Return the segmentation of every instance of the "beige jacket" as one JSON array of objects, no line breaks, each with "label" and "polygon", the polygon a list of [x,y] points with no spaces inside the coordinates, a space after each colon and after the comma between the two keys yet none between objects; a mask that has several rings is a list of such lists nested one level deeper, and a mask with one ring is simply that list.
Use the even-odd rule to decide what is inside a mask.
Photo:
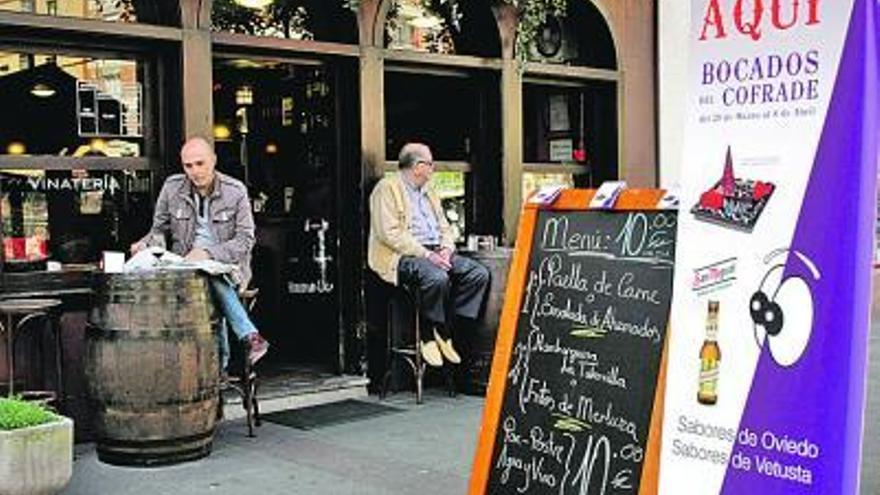
[{"label": "beige jacket", "polygon": [[[381,179],[370,196],[370,229],[368,245],[368,266],[384,280],[394,285],[398,285],[398,262],[402,256],[425,257],[429,252],[411,235],[412,211],[401,174]],[[454,250],[454,242],[449,225],[445,218],[439,197],[429,185],[427,192],[428,198],[438,221],[441,237],[441,246]]]}]

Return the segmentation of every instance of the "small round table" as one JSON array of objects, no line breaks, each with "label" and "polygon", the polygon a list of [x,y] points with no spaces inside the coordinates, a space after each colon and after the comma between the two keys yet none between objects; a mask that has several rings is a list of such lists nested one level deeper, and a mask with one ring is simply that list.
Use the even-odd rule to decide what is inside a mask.
[{"label": "small round table", "polygon": [[27,324],[33,320],[47,317],[53,334],[55,345],[56,391],[25,391],[30,393],[39,394],[45,393],[49,400],[56,400],[60,407],[63,400],[62,364],[63,360],[61,337],[61,333],[58,323],[58,311],[63,303],[58,299],[7,299],[0,302],[0,332],[5,340],[7,353],[8,379],[8,386],[7,395],[11,397],[14,393],[15,365],[15,342],[18,334],[22,332]]}]

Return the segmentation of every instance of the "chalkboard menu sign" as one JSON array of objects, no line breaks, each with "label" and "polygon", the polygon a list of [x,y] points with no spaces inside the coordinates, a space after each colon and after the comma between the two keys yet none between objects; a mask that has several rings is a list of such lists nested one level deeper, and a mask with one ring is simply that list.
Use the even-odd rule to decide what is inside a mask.
[{"label": "chalkboard menu sign", "polygon": [[618,202],[642,208],[621,208],[609,211],[572,210],[573,204],[587,205],[590,191],[567,191],[552,209],[524,211],[496,350],[480,442],[471,483],[471,494],[639,494],[648,451],[671,300],[677,212],[652,209],[662,191],[625,191]]}]

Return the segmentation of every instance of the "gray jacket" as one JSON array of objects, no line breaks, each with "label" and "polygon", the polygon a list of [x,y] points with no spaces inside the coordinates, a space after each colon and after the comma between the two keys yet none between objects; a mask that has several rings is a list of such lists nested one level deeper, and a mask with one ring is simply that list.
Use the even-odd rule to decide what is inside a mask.
[{"label": "gray jacket", "polygon": [[[211,228],[214,238],[218,240],[216,244],[204,248],[214,260],[237,265],[238,270],[231,275],[234,283],[245,288],[251,277],[251,251],[255,243],[254,222],[247,190],[243,182],[216,171],[214,187],[211,195],[210,210]],[[142,245],[166,247],[166,236],[170,236],[172,252],[184,256],[192,250],[195,238],[196,220],[196,206],[192,184],[184,174],[176,174],[167,178],[158,197],[150,232],[139,241]]]}]

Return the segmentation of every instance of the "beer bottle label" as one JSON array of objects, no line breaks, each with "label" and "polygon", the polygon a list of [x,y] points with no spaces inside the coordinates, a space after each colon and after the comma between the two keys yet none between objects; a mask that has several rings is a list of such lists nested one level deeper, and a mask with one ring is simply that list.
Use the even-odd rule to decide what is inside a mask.
[{"label": "beer bottle label", "polygon": [[706,396],[714,396],[717,392],[717,383],[719,375],[719,371],[718,360],[709,358],[705,358],[701,360],[701,368],[699,378],[699,394]]}]

